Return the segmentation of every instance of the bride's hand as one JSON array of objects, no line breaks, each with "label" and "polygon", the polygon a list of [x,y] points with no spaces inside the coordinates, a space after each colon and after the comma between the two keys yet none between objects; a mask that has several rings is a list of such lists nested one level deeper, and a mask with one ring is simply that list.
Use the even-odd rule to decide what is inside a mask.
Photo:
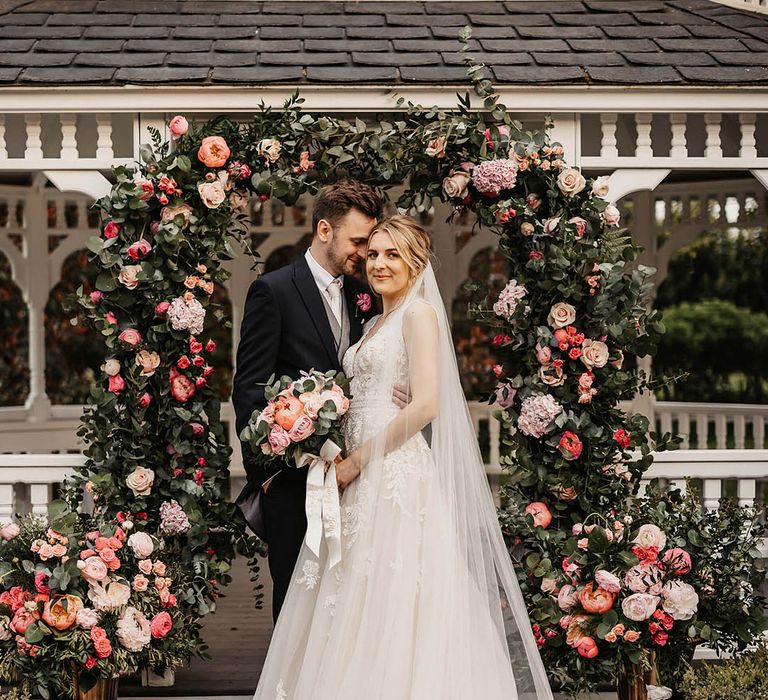
[{"label": "bride's hand", "polygon": [[360,461],[358,453],[353,453],[336,465],[336,477],[338,486],[343,490],[360,475],[361,469]]}]

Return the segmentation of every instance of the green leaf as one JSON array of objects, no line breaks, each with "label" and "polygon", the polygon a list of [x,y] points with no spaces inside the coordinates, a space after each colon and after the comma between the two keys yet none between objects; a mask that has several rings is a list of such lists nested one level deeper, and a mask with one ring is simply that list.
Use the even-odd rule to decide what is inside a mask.
[{"label": "green leaf", "polygon": [[34,644],[41,641],[43,639],[44,635],[38,624],[39,623],[31,623],[26,629],[24,636],[25,640],[30,644]]}]

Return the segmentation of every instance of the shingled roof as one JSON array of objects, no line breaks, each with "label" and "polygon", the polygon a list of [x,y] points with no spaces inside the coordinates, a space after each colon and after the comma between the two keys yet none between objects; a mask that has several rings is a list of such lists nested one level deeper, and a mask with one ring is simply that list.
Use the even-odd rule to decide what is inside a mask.
[{"label": "shingled roof", "polygon": [[133,84],[428,84],[467,83],[456,36],[463,25],[473,26],[472,44],[477,60],[489,65],[498,84],[634,84],[639,85],[768,84],[768,15],[737,10],[708,0],[627,0],[464,2],[334,2],[215,0],[0,0],[0,85]]}]

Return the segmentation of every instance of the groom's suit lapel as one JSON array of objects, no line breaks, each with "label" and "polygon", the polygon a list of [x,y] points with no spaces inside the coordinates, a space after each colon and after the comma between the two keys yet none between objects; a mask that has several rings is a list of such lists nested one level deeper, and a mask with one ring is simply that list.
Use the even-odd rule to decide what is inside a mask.
[{"label": "groom's suit lapel", "polygon": [[322,342],[332,366],[337,369],[341,368],[336,354],[334,337],[320,293],[314,278],[304,257],[302,254],[294,263],[294,283]]},{"label": "groom's suit lapel", "polygon": [[350,336],[349,345],[352,346],[359,340],[362,334],[363,321],[362,314],[357,305],[355,278],[345,275],[345,280],[343,288],[346,303],[347,313],[350,324]]}]

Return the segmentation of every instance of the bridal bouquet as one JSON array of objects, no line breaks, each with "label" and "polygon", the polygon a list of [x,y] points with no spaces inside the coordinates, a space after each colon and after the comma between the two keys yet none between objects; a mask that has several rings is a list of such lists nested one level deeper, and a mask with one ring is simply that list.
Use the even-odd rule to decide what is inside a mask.
[{"label": "bridal bouquet", "polygon": [[[178,601],[195,577],[188,563],[181,563],[164,536],[150,530],[142,518],[108,520],[71,513],[65,517],[28,516],[19,522],[5,523],[0,529],[0,681],[20,682],[24,690],[46,698],[68,690],[73,673],[84,690],[92,686],[97,679],[118,676],[149,665],[178,666],[188,657],[200,627]],[[62,512],[62,502],[51,503],[51,515]]]},{"label": "bridal bouquet", "polygon": [[324,373],[311,370],[296,380],[284,377],[268,386],[264,392],[268,402],[263,410],[255,412],[239,437],[253,449],[255,462],[271,468],[278,462],[299,468],[308,465],[306,500],[307,531],[305,541],[312,552],[319,557],[321,542],[324,536],[328,549],[330,567],[335,566],[341,559],[340,504],[334,461],[346,449],[340,420],[349,408],[349,382],[343,373],[331,371]]},{"label": "bridal bouquet", "polygon": [[255,460],[271,467],[277,462],[298,465],[304,455],[321,452],[328,440],[334,443],[341,451],[344,447],[344,439],[340,424],[341,417],[348,411],[350,398],[348,380],[343,373],[332,371],[324,373],[311,370],[297,379],[283,377],[267,386],[264,394],[268,401],[264,410],[254,412],[248,424],[241,433],[240,438],[253,448]]}]

